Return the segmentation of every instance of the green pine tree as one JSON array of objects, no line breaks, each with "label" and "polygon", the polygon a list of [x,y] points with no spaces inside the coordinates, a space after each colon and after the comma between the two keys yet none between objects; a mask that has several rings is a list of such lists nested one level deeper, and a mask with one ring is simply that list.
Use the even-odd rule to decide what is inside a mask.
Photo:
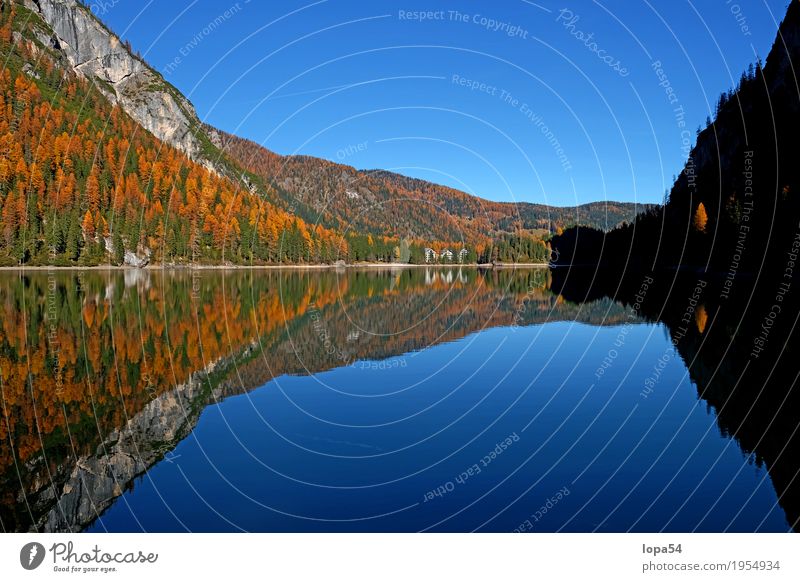
[{"label": "green pine tree", "polygon": [[114,264],[119,266],[123,264],[124,262],[125,251],[123,239],[118,229],[115,229],[113,236],[113,252]]},{"label": "green pine tree", "polygon": [[70,261],[76,261],[80,258],[83,245],[83,240],[80,223],[78,216],[74,211],[69,218],[69,222],[66,246],[66,258]]}]

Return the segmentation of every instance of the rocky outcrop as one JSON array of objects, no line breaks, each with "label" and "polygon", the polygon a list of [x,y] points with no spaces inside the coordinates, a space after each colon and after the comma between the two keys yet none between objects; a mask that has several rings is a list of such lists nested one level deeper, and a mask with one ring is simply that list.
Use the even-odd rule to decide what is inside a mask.
[{"label": "rocky outcrop", "polygon": [[181,150],[195,160],[202,149],[194,131],[199,125],[193,106],[158,74],[137,57],[86,8],[73,0],[25,0],[26,6],[38,14],[52,30],[52,37],[39,39],[62,53],[76,73],[95,81],[99,89],[113,102],[117,103],[139,124],[161,140]]},{"label": "rocky outcrop", "polygon": [[141,256],[131,251],[126,251],[124,255],[124,264],[131,267],[142,268],[146,267],[149,263],[149,255]]}]

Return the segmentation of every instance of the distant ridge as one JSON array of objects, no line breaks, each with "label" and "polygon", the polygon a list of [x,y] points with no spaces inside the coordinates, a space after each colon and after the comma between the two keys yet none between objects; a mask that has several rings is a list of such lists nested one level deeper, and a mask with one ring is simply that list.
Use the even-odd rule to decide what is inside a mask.
[{"label": "distant ridge", "polygon": [[251,141],[206,126],[206,130],[227,156],[251,172],[272,184],[282,200],[301,204],[297,209],[308,219],[320,219],[326,226],[392,236],[406,236],[439,240],[478,240],[523,230],[554,232],[578,224],[606,230],[633,220],[637,213],[649,209],[655,205],[614,202],[594,202],[574,207],[560,207],[524,202],[495,202],[448,187],[384,170],[358,170],[350,166],[306,155],[281,156]]}]

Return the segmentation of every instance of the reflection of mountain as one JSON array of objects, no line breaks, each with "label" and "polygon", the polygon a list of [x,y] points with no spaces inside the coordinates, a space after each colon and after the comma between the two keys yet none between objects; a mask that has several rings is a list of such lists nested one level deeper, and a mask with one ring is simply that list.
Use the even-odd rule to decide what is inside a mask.
[{"label": "reflection of mountain", "polygon": [[596,324],[621,323],[629,313],[609,299],[579,306],[550,293],[548,271],[489,272],[446,270],[436,272],[421,270],[307,273],[293,272],[149,274],[133,279],[122,273],[52,274],[10,274],[0,277],[0,374],[5,420],[0,425],[0,515],[4,530],[74,531],[86,526],[154,463],[164,458],[191,431],[204,407],[228,396],[252,389],[279,375],[319,372],[363,359],[380,359],[463,337],[483,328],[573,319]]},{"label": "reflection of mountain", "polygon": [[[789,522],[796,531],[800,526],[800,402],[796,354],[800,353],[800,340],[796,329],[800,315],[800,300],[789,292],[784,292],[780,282],[750,280],[747,287],[741,286],[728,294],[722,278],[670,273],[655,275],[629,274],[621,283],[609,280],[578,269],[555,269],[552,287],[572,302],[588,298],[613,297],[630,306],[643,299],[638,315],[646,319],[666,323],[678,353],[686,364],[699,396],[714,410],[721,434],[734,437],[745,454],[753,454],[754,462],[766,466]],[[642,281],[651,275],[655,282],[642,294]]]},{"label": "reflection of mountain", "polygon": [[[132,483],[133,479],[164,456],[192,430],[201,411],[191,405],[201,400],[210,400],[204,389],[207,385],[202,374],[197,374],[175,389],[156,397],[121,427],[107,434],[95,453],[81,456],[78,460],[66,459],[48,472],[38,476],[37,483],[27,492],[30,509],[38,528],[43,531],[74,531],[89,523]],[[56,486],[47,486],[51,477]]]}]

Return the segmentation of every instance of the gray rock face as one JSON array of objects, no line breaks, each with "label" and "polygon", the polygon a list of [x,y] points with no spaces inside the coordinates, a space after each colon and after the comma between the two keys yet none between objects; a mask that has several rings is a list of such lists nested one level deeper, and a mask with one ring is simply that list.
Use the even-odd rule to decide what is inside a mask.
[{"label": "gray rock face", "polygon": [[143,268],[147,266],[149,262],[149,256],[141,256],[137,254],[130,251],[126,251],[124,255],[124,263],[126,266],[130,266],[138,268]]},{"label": "gray rock face", "polygon": [[111,101],[119,104],[132,118],[158,138],[186,153],[190,158],[197,158],[201,146],[192,129],[199,126],[193,106],[181,95],[167,84],[161,76],[131,54],[115,35],[106,29],[89,11],[74,0],[26,0],[26,6],[38,13],[53,30],[54,38],[49,40],[51,46],[63,53],[74,70],[79,74],[98,81],[97,85]]}]

